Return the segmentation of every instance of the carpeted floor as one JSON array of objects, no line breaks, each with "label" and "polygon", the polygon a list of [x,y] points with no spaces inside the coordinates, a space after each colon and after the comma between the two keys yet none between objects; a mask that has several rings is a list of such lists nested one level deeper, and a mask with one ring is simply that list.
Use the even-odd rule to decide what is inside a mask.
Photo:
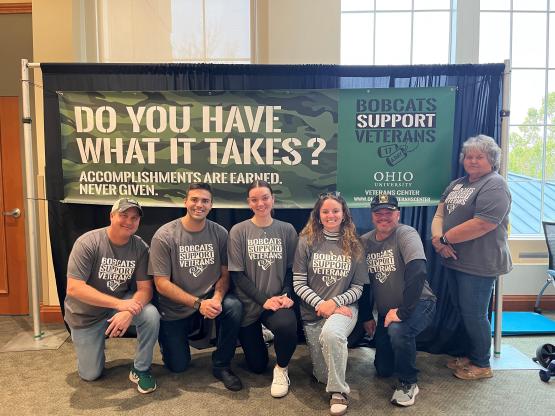
[{"label": "carpeted floor", "polygon": [[[245,370],[242,352],[238,349],[233,366],[246,387],[238,393],[228,392],[210,373],[210,350],[195,351],[192,366],[185,374],[172,375],[162,365],[159,351],[156,347],[153,372],[158,382],[158,389],[152,394],[140,395],[127,377],[135,345],[135,339],[108,340],[106,349],[107,367],[104,377],[94,382],[84,382],[77,376],[75,355],[69,338],[58,350],[0,353],[0,371],[2,383],[0,415],[108,415],[117,414],[150,415],[328,415],[328,399],[323,386],[311,381],[311,365],[306,346],[299,345],[290,366],[291,390],[285,398],[273,399],[269,394],[271,371],[263,375],[253,375]],[[414,406],[410,408],[397,408],[388,403],[395,379],[378,379],[374,376],[373,359],[374,351],[366,348],[350,350],[347,378],[352,390],[348,415],[504,415],[555,415],[555,378],[549,383],[540,382],[537,370],[518,370],[496,371],[494,379],[468,382],[456,379],[445,366],[447,356],[418,353],[417,364],[421,371],[419,378],[420,393]],[[513,346],[530,357],[534,356],[537,347],[545,343],[555,343],[555,337],[529,337],[503,337],[503,343]],[[29,318],[0,317],[0,346],[8,342],[17,331],[31,329]]]}]

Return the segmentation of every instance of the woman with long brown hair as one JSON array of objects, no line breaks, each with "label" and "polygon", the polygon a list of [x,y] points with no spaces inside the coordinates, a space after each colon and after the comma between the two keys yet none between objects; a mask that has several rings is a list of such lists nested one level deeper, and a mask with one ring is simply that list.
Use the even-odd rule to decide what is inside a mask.
[{"label": "woman with long brown hair", "polygon": [[344,199],[338,193],[325,193],[319,197],[301,234],[297,248],[293,270],[293,288],[301,300],[301,313],[304,330],[312,361],[314,377],[320,382],[326,384],[326,390],[330,395],[330,414],[335,415],[343,415],[347,410],[350,389],[345,380],[345,375],[348,355],[347,338],[356,324],[358,311],[356,303],[362,294],[363,285],[369,281],[363,253],[350,212]]}]

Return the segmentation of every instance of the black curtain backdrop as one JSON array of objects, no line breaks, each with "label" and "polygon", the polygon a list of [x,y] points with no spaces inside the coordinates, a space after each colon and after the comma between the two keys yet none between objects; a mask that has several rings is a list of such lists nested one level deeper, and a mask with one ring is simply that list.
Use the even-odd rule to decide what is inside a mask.
[{"label": "black curtain backdrop", "polygon": [[[486,134],[500,141],[500,119],[503,64],[470,65],[381,66],[281,65],[156,64],[41,64],[44,87],[44,119],[46,147],[46,186],[49,210],[51,246],[59,299],[62,306],[65,297],[67,262],[72,245],[78,236],[89,230],[108,225],[109,206],[63,203],[63,175],[61,163],[60,122],[57,91],[132,91],[298,89],[352,88],[397,88],[454,86],[457,90],[456,97],[451,179],[461,176],[463,172],[458,157],[462,143],[469,137],[479,134]],[[402,209],[402,222],[416,228],[423,240],[428,260],[429,283],[438,297],[437,310],[433,325],[418,337],[418,348],[427,352],[458,354],[464,347],[465,337],[460,320],[449,302],[443,268],[431,245],[430,227],[435,207],[416,207]],[[138,234],[148,242],[159,226],[184,214],[184,208],[157,208],[147,207]],[[208,216],[228,229],[234,224],[250,217],[250,212],[246,209],[214,209]],[[278,209],[275,214],[276,218],[292,223],[299,232],[308,218],[309,209]],[[369,209],[354,209],[353,214],[360,234],[372,229]],[[440,159],[449,155],[436,155]]]}]

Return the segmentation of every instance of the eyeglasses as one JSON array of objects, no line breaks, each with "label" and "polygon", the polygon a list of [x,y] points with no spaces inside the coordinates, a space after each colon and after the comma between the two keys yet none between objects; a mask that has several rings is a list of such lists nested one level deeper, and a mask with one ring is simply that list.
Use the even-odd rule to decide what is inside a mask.
[{"label": "eyeglasses", "polygon": [[323,192],[319,194],[319,198],[330,197],[339,197],[341,193],[338,191],[331,191],[327,192]]},{"label": "eyeglasses", "polygon": [[343,200],[343,198],[341,195],[340,191],[332,191],[328,192],[324,192],[319,194],[319,199],[325,199],[330,198]]}]

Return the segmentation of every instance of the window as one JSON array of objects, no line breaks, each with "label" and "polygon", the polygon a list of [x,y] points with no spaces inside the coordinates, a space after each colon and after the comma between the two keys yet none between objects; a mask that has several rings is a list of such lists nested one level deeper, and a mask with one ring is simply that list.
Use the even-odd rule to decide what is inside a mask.
[{"label": "window", "polygon": [[445,64],[449,62],[449,53],[451,25],[451,0],[446,0],[342,0],[341,27],[341,63],[348,65],[358,64],[375,65],[429,64]]},{"label": "window", "polygon": [[511,235],[515,237],[542,234],[541,220],[555,220],[555,0],[482,0],[480,4],[480,48],[479,59],[481,63],[498,62],[510,58],[512,67],[511,79],[510,124],[508,164],[508,179],[513,199],[510,221],[511,225]]},{"label": "window", "polygon": [[99,0],[98,7],[99,62],[192,62],[251,63],[250,0],[121,0],[115,1]]},{"label": "window", "polygon": [[[510,121],[508,165],[508,180],[513,199],[510,221],[512,238],[543,235],[541,220],[555,220],[555,0],[482,0],[478,3],[461,0],[399,0],[394,2],[383,0],[342,0],[341,64],[441,64],[456,62],[498,63],[510,58],[512,64],[510,103]],[[469,19],[458,24],[456,30],[451,24],[455,12]],[[450,47],[459,42],[464,46],[461,53],[470,56],[457,57]],[[470,20],[479,21],[479,40],[475,35],[477,25],[467,24]],[[449,38],[456,41],[449,44]]]}]

